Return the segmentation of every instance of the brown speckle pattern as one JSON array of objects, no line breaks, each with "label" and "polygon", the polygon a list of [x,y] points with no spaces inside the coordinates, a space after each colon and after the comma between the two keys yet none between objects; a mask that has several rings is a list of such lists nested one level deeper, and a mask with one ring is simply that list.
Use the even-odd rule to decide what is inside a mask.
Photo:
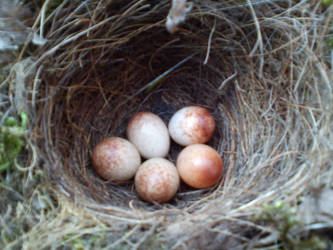
[{"label": "brown speckle pattern", "polygon": [[177,171],[176,167],[169,161],[165,159],[161,158],[153,158],[143,163],[140,167],[136,175],[135,180],[135,186],[137,191],[141,198],[147,201],[151,202],[156,201],[154,202],[162,203],[167,201],[171,199],[176,193],[178,189],[180,180]]},{"label": "brown speckle pattern", "polygon": [[133,145],[128,141],[124,139],[117,137],[112,137],[104,140],[97,144],[93,152],[92,160],[94,168],[99,175],[103,178],[107,180],[111,180],[121,182],[129,179],[134,176],[135,172],[141,161],[139,154]]},{"label": "brown speckle pattern", "polygon": [[189,108],[185,114],[184,120],[181,124],[183,132],[187,136],[191,139],[193,143],[204,143],[208,141],[211,137],[212,136],[215,129],[215,123],[214,119],[207,109],[200,107],[189,107]]}]

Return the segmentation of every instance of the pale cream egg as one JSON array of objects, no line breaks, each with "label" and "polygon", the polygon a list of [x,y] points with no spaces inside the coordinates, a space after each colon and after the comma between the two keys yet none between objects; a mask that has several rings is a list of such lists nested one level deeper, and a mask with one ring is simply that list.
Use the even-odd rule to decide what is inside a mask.
[{"label": "pale cream egg", "polygon": [[169,133],[167,127],[163,121],[160,117],[150,112],[139,112],[132,117],[129,122],[127,129],[127,138],[135,145],[142,157],[148,159],[158,157],[164,157],[168,154],[170,146],[170,138]]}]

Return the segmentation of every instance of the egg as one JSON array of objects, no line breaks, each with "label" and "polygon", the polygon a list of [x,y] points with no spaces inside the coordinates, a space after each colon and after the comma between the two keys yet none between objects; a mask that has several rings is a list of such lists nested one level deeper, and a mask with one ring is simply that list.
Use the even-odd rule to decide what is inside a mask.
[{"label": "egg", "polygon": [[180,184],[180,179],[176,168],[174,164],[166,159],[160,158],[153,158],[144,162],[139,168],[136,174],[135,179],[135,187],[140,197],[144,200],[150,202],[155,202],[162,203],[168,201],[175,196]]},{"label": "egg", "polygon": [[168,154],[170,146],[170,138],[169,133],[167,127],[163,121],[160,117],[150,112],[139,112],[131,118],[127,127],[127,138],[135,145],[142,157],[147,159],[159,157],[164,157]]},{"label": "egg", "polygon": [[214,132],[215,128],[215,122],[213,117],[208,110],[202,107],[196,106],[189,106],[181,109],[176,112],[171,118],[168,125],[169,132],[172,139],[177,143],[183,146],[187,146],[192,144],[201,143],[206,143],[212,136]]},{"label": "egg", "polygon": [[111,137],[105,139],[96,145],[93,151],[92,160],[93,166],[95,170],[102,178],[116,182],[124,182],[134,177],[137,170],[141,163],[141,158],[139,153],[133,144],[127,140],[119,137]]},{"label": "egg", "polygon": [[223,170],[223,163],[222,159],[219,155],[216,150],[209,146],[204,144],[194,144],[184,148],[179,154],[177,158],[176,165],[181,179],[188,185],[194,188],[206,188],[210,187],[214,185],[221,179]]}]

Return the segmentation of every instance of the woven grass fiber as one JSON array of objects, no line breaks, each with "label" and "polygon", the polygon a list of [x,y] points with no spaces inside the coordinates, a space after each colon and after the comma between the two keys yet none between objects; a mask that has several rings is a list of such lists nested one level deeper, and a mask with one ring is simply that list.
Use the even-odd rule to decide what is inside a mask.
[{"label": "woven grass fiber", "polygon": [[[34,50],[25,66],[24,90],[12,81],[11,95],[16,107],[25,110],[32,121],[30,141],[37,157],[38,168],[47,173],[43,180],[52,197],[54,208],[48,217],[39,218],[31,230],[19,239],[26,249],[35,249],[65,247],[74,242],[80,247],[80,239],[93,235],[85,244],[85,248],[132,249],[242,249],[268,246],[283,247],[271,226],[254,222],[253,218],[265,205],[280,201],[297,209],[302,203],[302,198],[317,188],[332,188],[333,112],[332,71],[325,40],[333,8],[324,8],[318,1],[298,1],[284,0],[262,1],[210,0],[204,1],[194,0],[192,9],[175,33],[169,33],[164,26],[171,3],[165,0],[151,1],[104,0],[76,1],[63,0],[52,6],[46,0],[32,28],[48,41]],[[215,134],[208,144],[215,148],[223,159],[225,167],[222,180],[211,189],[195,190],[183,184],[174,199],[164,204],[152,204],[142,201],[137,195],[132,181],[119,185],[104,181],[93,170],[91,161],[92,149],[99,141],[108,136],[125,136],[126,125],[131,116],[139,111],[151,111],[158,115],[167,123],[174,112],[187,105],[199,105],[208,109],[217,121]],[[174,162],[181,148],[174,143],[167,158]]]}]

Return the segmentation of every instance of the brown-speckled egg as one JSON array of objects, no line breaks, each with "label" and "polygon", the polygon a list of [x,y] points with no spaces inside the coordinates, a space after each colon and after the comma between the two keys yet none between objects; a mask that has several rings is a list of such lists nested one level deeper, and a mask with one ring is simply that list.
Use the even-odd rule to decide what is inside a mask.
[{"label": "brown-speckled egg", "polygon": [[138,168],[141,163],[141,158],[137,150],[133,144],[127,140],[122,138],[116,137],[111,137],[106,139],[105,139],[96,145],[93,151],[92,160],[94,168],[96,171],[102,178],[116,182],[123,182],[133,178]]},{"label": "brown-speckled egg", "polygon": [[162,203],[168,201],[175,196],[180,184],[180,179],[176,168],[174,164],[166,159],[160,158],[153,158],[144,162],[139,168],[136,174],[135,179],[135,187],[140,197],[144,200],[150,202],[155,202]]},{"label": "brown-speckled egg", "polygon": [[183,146],[200,143],[206,143],[212,136],[214,132],[215,128],[215,122],[213,117],[208,110],[202,107],[196,106],[189,106],[181,109],[176,112],[172,117],[169,122],[168,126],[170,135],[173,140],[177,143]]},{"label": "brown-speckled egg", "polygon": [[178,156],[176,164],[179,174],[181,178],[185,183],[194,188],[206,188],[210,187],[214,185],[221,179],[223,170],[223,162],[219,154],[211,147],[207,145],[203,144],[193,144],[183,149]]},{"label": "brown-speckled egg", "polygon": [[150,112],[139,112],[131,118],[127,127],[127,136],[129,140],[135,145],[142,157],[148,159],[158,157],[164,157],[168,154],[170,146],[170,138],[169,133],[167,127],[163,121],[160,117]]}]

